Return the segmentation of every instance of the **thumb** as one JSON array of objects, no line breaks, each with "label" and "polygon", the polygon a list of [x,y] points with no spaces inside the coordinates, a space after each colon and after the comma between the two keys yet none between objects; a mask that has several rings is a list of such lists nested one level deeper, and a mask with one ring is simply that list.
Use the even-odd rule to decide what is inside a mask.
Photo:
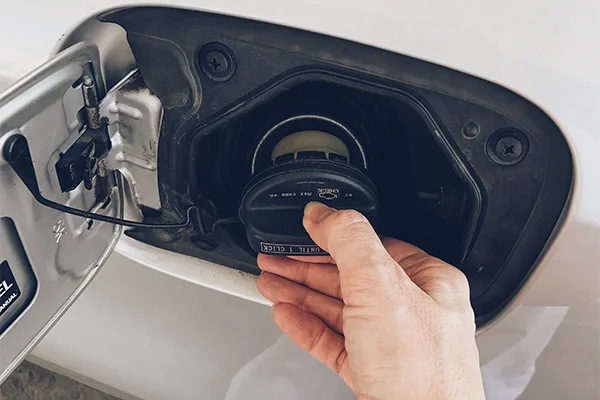
[{"label": "thumb", "polygon": [[[366,217],[354,210],[335,210],[320,203],[310,202],[305,209],[303,223],[305,228],[315,243],[328,252],[335,261],[339,269],[341,290],[345,303],[365,304],[364,300],[373,301],[372,294],[380,298],[382,289],[391,285],[398,286],[398,278],[410,280],[389,254]],[[355,297],[366,295],[369,299]]]}]

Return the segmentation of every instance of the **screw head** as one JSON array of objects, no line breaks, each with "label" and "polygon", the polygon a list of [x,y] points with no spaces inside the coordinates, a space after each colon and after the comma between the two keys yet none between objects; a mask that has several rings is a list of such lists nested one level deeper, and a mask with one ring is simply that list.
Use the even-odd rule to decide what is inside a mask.
[{"label": "screw head", "polygon": [[514,165],[523,160],[527,153],[528,149],[528,141],[525,135],[519,131],[511,129],[494,132],[487,141],[486,148],[488,156],[491,160],[500,165]]},{"label": "screw head", "polygon": [[202,47],[199,53],[199,64],[200,68],[208,78],[215,81],[222,82],[226,81],[232,77],[235,71],[235,60],[233,54],[229,48],[220,43],[209,43]]}]

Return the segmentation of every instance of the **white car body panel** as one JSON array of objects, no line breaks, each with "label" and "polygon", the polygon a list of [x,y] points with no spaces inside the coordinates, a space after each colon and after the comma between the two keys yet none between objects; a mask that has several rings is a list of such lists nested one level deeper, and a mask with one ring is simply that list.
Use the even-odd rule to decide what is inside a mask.
[{"label": "white car body panel", "polygon": [[[571,3],[556,0],[477,2],[467,0],[407,2],[386,0],[350,2],[340,0],[291,2],[284,4],[276,0],[178,1],[168,5],[224,13],[286,25],[352,40],[444,65],[504,85],[535,103],[553,118],[570,143],[575,165],[575,180],[570,207],[559,232],[527,284],[506,311],[477,335],[488,399],[599,398],[600,354],[600,153],[600,4],[594,0]],[[221,266],[148,246],[123,236],[117,251],[90,287],[32,354],[41,363],[51,364],[118,393],[146,399],[226,398],[230,399],[271,398],[351,398],[337,378],[283,340],[270,318],[266,302],[255,290],[252,277]],[[107,0],[45,2],[38,0],[5,5],[0,19],[0,88],[44,62],[59,38],[78,22],[102,10],[138,2]],[[278,368],[285,359],[289,368]],[[314,376],[311,386],[304,380]],[[278,371],[284,378],[274,379]]]}]

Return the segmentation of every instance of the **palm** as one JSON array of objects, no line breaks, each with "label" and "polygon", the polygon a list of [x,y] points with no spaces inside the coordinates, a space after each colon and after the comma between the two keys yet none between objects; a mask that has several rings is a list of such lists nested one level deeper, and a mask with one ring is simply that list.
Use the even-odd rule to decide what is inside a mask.
[{"label": "palm", "polygon": [[[301,347],[314,355],[338,373],[351,389],[353,385],[344,344],[342,318],[344,304],[340,287],[339,272],[332,259],[328,257],[291,258],[261,255],[258,260],[260,268],[264,271],[259,278],[257,284],[259,290],[265,297],[274,303],[277,310],[274,314],[277,324]],[[435,291],[435,283],[439,277],[439,269],[444,263],[433,258],[412,245],[392,239],[384,239],[383,243],[390,254],[402,267],[413,281],[425,292]],[[315,347],[318,342],[335,344],[316,349]],[[323,335],[333,335],[338,336],[324,340]],[[430,287],[422,286],[426,281]]]}]

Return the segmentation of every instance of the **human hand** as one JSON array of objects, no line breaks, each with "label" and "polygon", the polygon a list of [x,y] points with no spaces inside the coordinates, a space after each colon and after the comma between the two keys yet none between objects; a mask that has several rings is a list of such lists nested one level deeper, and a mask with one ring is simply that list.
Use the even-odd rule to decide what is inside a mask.
[{"label": "human hand", "polygon": [[391,399],[464,400],[484,398],[478,354],[474,338],[475,326],[473,312],[470,305],[468,281],[459,270],[411,245],[394,239],[380,240],[365,217],[354,211],[336,211],[318,203],[311,203],[306,207],[303,223],[313,240],[332,257],[288,257],[259,255],[258,263],[263,272],[256,283],[259,291],[274,304],[272,311],[275,322],[294,342],[337,373],[360,399],[383,400]]}]

